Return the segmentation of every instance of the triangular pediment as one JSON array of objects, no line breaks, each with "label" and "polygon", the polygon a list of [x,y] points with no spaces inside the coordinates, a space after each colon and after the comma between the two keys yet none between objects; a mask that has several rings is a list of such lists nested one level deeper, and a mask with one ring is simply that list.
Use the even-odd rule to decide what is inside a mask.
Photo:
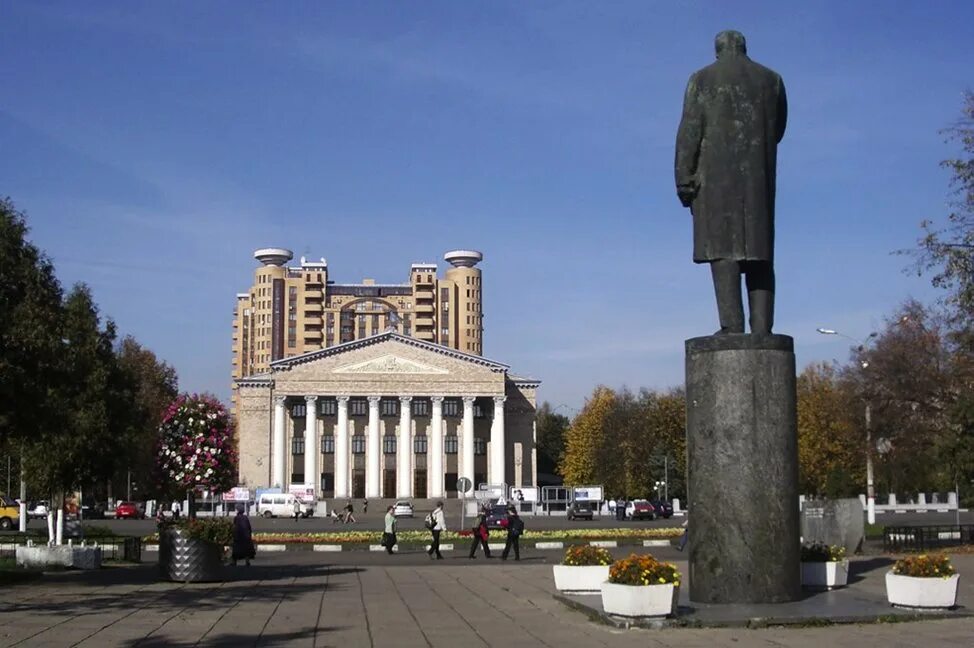
[{"label": "triangular pediment", "polygon": [[361,362],[340,366],[334,369],[332,373],[343,374],[448,374],[447,370],[415,361],[392,354],[387,354]]}]

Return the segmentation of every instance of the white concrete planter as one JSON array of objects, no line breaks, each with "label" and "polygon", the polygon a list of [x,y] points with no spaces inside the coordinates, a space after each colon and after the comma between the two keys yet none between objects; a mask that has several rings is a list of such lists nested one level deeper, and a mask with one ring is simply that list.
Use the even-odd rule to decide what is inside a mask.
[{"label": "white concrete planter", "polygon": [[562,592],[572,594],[600,594],[602,583],[608,580],[609,572],[609,565],[581,566],[553,565],[553,573],[556,588]]},{"label": "white concrete planter", "polygon": [[801,562],[801,582],[803,587],[811,589],[831,589],[847,586],[849,567],[848,558],[841,561],[819,562]]},{"label": "white concrete planter", "polygon": [[926,578],[897,575],[890,571],[886,575],[886,584],[888,601],[892,605],[915,608],[950,608],[956,605],[959,574],[955,574],[947,578]]},{"label": "white concrete planter", "polygon": [[671,616],[676,614],[679,591],[679,587],[672,584],[666,584],[639,586],[627,585],[604,582],[601,586],[603,609],[607,614],[629,617],[654,617]]},{"label": "white concrete planter", "polygon": [[16,550],[16,565],[33,568],[62,567],[91,570],[100,569],[102,561],[102,549],[98,547],[60,545],[56,546],[29,546],[17,545]]}]

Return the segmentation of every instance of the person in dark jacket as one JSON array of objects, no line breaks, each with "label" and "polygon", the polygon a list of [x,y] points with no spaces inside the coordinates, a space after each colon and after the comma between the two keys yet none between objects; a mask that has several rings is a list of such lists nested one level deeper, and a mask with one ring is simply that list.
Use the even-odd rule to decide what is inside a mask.
[{"label": "person in dark jacket", "polygon": [[512,506],[508,508],[507,523],[507,535],[505,547],[502,554],[502,559],[506,560],[512,548],[516,560],[520,561],[519,550],[519,538],[524,530],[524,523],[520,518],[515,507]]},{"label": "person in dark jacket", "polygon": [[478,547],[482,545],[485,557],[489,559],[491,557],[488,542],[489,532],[487,522],[487,509],[483,508],[472,529],[472,542],[469,554],[469,559],[475,559]]},{"label": "person in dark jacket", "polygon": [[243,504],[238,504],[236,508],[237,513],[233,521],[232,542],[232,564],[235,566],[238,560],[243,559],[246,565],[250,566],[250,560],[255,557],[255,548],[252,537],[252,531],[251,524],[248,517],[245,512],[245,508]]}]

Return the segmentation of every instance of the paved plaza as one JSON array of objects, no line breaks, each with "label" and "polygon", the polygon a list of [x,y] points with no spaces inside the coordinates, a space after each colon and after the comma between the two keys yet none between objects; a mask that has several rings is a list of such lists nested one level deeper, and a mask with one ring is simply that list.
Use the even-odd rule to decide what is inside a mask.
[{"label": "paved plaza", "polygon": [[[578,648],[601,646],[773,646],[818,647],[969,646],[974,636],[974,618],[901,623],[754,629],[708,629],[622,630],[598,624],[554,599],[550,563],[558,559],[559,552],[527,552],[521,562],[479,559],[471,562],[457,551],[442,561],[429,561],[422,552],[391,556],[358,552],[326,555],[302,551],[263,556],[252,566],[229,569],[226,583],[183,585],[158,581],[154,564],[107,568],[95,573],[60,572],[0,591],[0,646],[228,646],[443,647],[472,646]],[[962,573],[960,603],[974,601],[974,585],[966,575],[974,573],[974,556],[956,557]],[[866,581],[881,578],[882,568],[864,574]]]}]

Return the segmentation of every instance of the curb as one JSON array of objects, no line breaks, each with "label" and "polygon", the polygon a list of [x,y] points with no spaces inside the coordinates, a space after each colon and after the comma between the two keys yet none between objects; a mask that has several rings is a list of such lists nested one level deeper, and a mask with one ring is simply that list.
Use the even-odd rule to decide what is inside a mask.
[{"label": "curb", "polygon": [[287,550],[287,545],[279,544],[256,544],[256,550],[260,552],[282,552]]},{"label": "curb", "polygon": [[671,540],[644,540],[641,546],[648,547],[665,547],[672,546]]},{"label": "curb", "polygon": [[313,551],[322,552],[340,552],[343,550],[343,546],[338,544],[315,544],[312,548]]},{"label": "curb", "polygon": [[589,542],[589,546],[608,548],[614,548],[618,547],[618,542],[614,540],[608,540],[606,541],[593,541]]},{"label": "curb", "polygon": [[535,548],[540,549],[564,549],[564,542],[559,541],[555,542],[535,542]]}]

